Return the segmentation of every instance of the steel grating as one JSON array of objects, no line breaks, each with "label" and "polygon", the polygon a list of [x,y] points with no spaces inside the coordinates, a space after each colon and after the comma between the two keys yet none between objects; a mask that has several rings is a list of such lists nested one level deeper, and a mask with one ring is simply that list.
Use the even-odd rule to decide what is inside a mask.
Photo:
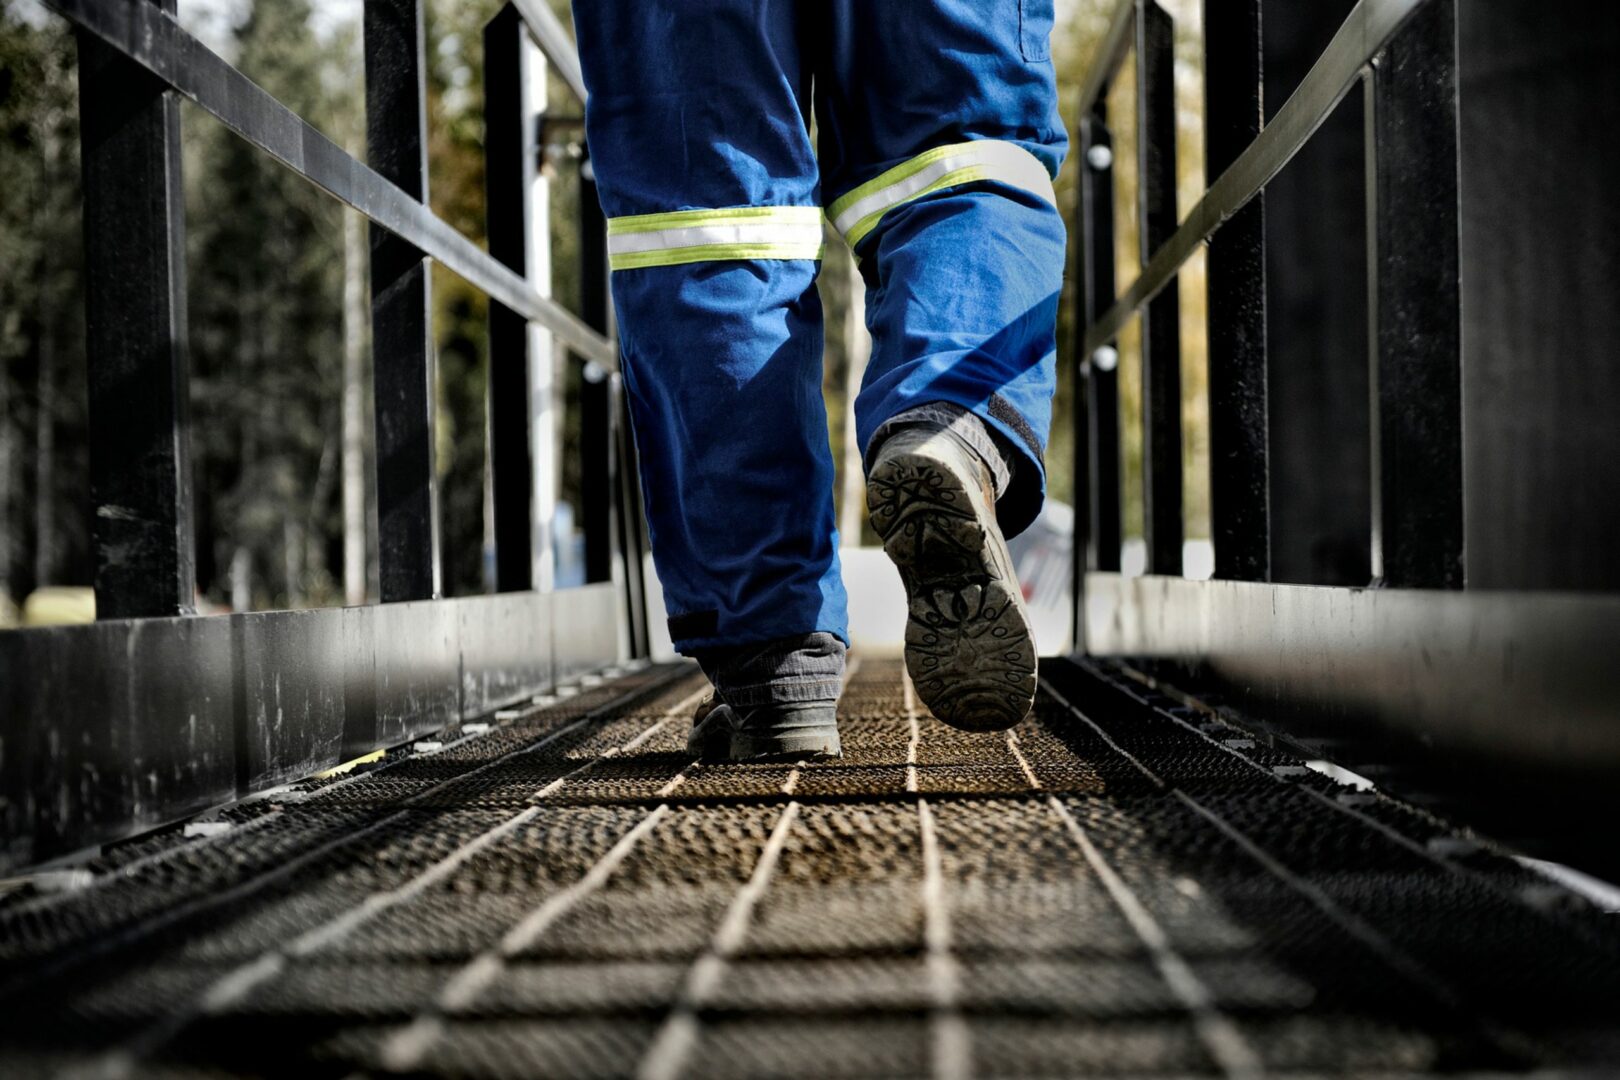
[{"label": "steel grating", "polygon": [[0,899],[0,1076],[440,1075],[463,1077],[1242,1075],[1412,1076],[1445,1073],[1620,1069],[1620,934],[1610,917],[1434,816],[1380,794],[1353,793],[1239,730],[1176,705],[1111,667],[1049,662],[1036,716],[1010,736],[960,734],[917,705],[895,661],[871,661],[854,670],[842,705],[845,758],[794,765],[704,766],[684,755],[686,719],[705,686],[687,667],[648,669],[507,715],[483,734],[447,734],[438,753],[395,752],[362,772],[299,784],[215,815],[229,830],[192,839],[175,829],[111,848],[87,865],[91,883],[58,895],[19,890]]}]

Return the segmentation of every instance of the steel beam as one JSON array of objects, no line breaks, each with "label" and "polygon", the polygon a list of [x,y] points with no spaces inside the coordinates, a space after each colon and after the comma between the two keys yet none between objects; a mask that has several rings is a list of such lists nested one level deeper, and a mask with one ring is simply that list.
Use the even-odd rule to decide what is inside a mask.
[{"label": "steel beam", "polygon": [[[94,508],[97,618],[107,619],[176,615],[194,612],[195,550],[189,428],[184,213],[179,102],[164,82],[90,33],[78,35],[84,218],[91,486]],[[172,12],[175,0],[153,0]]]},{"label": "steel beam", "polygon": [[[1216,578],[1265,581],[1270,577],[1270,497],[1268,419],[1264,192],[1259,193],[1210,238],[1207,259],[1208,367],[1211,524]],[[1213,182],[1261,132],[1263,110],[1261,0],[1204,0],[1207,182]]]},{"label": "steel beam", "polygon": [[[501,593],[533,588],[533,466],[529,418],[529,327],[524,316],[492,298],[489,313],[488,405],[496,587]],[[508,3],[486,26],[484,33],[486,214],[489,254],[515,273],[527,276],[528,262],[527,240],[531,225],[528,186],[536,153],[535,120],[527,111],[525,48],[526,29],[518,10]]]},{"label": "steel beam", "polygon": [[[584,372],[581,387],[581,523],[584,535],[586,580],[591,583],[611,580],[616,547],[613,520],[616,491],[615,386],[609,372],[590,364]],[[578,202],[581,314],[589,326],[606,335],[609,325],[609,264],[606,241],[606,218],[600,204],[589,156],[581,159]]]},{"label": "steel beam", "polygon": [[[1081,369],[1084,375],[1086,419],[1084,437],[1087,471],[1083,474],[1087,480],[1087,503],[1084,509],[1089,520],[1085,556],[1086,569],[1119,570],[1122,537],[1119,407],[1117,381],[1117,346],[1111,342],[1094,351],[1081,351]],[[1113,172],[1113,147],[1103,104],[1099,102],[1081,123],[1079,140],[1080,160],[1081,236],[1079,242],[1082,276],[1079,298],[1082,309],[1081,325],[1088,325],[1115,300]],[[1077,454],[1083,438],[1076,433]]]},{"label": "steel beam", "polygon": [[1374,61],[1366,87],[1367,169],[1372,445],[1372,579],[1392,587],[1463,587],[1463,487],[1456,40],[1455,0],[1429,0]]},{"label": "steel beam", "polygon": [[585,581],[602,582],[612,580],[615,545],[613,522],[615,491],[614,385],[611,374],[593,366],[587,366],[583,374],[580,390],[581,525],[585,546]]},{"label": "steel beam", "polygon": [[0,872],[129,835],[237,796],[259,791],[548,691],[560,678],[618,663],[621,600],[612,585],[591,585],[554,594],[521,593],[353,608],[105,622],[0,633],[0,832]]},{"label": "steel beam", "polygon": [[1093,574],[1088,581],[1088,641],[1092,655],[1122,657],[1218,693],[1224,702],[1273,725],[1297,744],[1353,768],[1368,762],[1396,769],[1408,785],[1495,810],[1493,827],[1543,831],[1550,820],[1565,851],[1615,863],[1612,824],[1620,806],[1620,726],[1615,723],[1612,641],[1620,640],[1620,595],[1411,589],[1357,589]]},{"label": "steel beam", "polygon": [[1190,254],[1278,174],[1359,80],[1364,67],[1425,0],[1360,0],[1310,72],[1264,130],[1214,183],[1170,238],[1156,250],[1142,275],[1086,330],[1085,346],[1092,350],[1114,339],[1137,310],[1173,280]]},{"label": "steel beam", "polygon": [[[437,480],[435,468],[435,375],[429,262],[423,252],[408,241],[373,223],[371,234],[372,301],[380,580],[381,598],[385,603],[436,598],[441,592]],[[427,203],[424,23],[421,0],[366,0],[363,15],[369,164],[378,174],[420,203]]]},{"label": "steel beam", "polygon": [[[1141,325],[1142,463],[1144,490],[1144,531],[1148,573],[1179,574],[1182,567],[1183,513],[1179,287],[1172,278],[1150,299]],[[1176,116],[1172,19],[1154,0],[1140,0],[1136,32],[1136,64],[1137,138],[1140,257],[1144,267],[1175,232],[1177,227]]]},{"label": "steel beam", "polygon": [[626,576],[626,602],[629,630],[630,655],[637,658],[651,656],[649,617],[644,569],[646,552],[645,523],[639,475],[639,460],[629,413],[628,397],[621,376],[615,372],[614,404],[616,415],[618,481],[615,486],[619,494],[617,519],[619,548],[624,555]]}]

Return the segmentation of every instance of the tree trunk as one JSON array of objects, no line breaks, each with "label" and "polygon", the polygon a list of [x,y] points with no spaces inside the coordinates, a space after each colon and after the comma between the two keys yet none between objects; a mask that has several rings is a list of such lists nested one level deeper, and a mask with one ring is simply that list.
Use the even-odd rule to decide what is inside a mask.
[{"label": "tree trunk", "polygon": [[335,450],[327,416],[323,416],[321,425],[324,435],[315,484],[303,530],[304,546],[303,560],[307,579],[324,591],[329,580],[327,573],[326,523],[327,519],[326,511],[329,505],[337,471],[335,464],[338,455]]},{"label": "tree trunk", "polygon": [[343,376],[342,391],[342,465],[344,598],[347,605],[364,605],[367,595],[366,553],[365,408],[364,364],[365,346],[365,245],[359,214],[344,210]]},{"label": "tree trunk", "polygon": [[842,473],[842,491],[839,529],[842,543],[851,546],[860,546],[865,515],[863,456],[856,433],[855,403],[870,354],[870,338],[865,325],[865,287],[855,260],[852,256],[845,258],[847,277],[842,333],[846,363],[845,410]]},{"label": "tree trunk", "polygon": [[56,391],[54,334],[49,316],[42,320],[39,354],[35,466],[35,549],[34,577],[36,588],[53,583],[55,570],[54,491]]},{"label": "tree trunk", "polygon": [[15,444],[14,397],[9,374],[0,360],[0,609],[7,608],[7,599],[20,599],[11,596],[14,551],[16,550],[15,523],[21,520],[21,515],[11,513],[14,496],[13,482],[15,457]]},{"label": "tree trunk", "polygon": [[229,569],[229,584],[232,610],[236,612],[247,612],[253,609],[251,570],[252,559],[250,550],[244,545],[240,545],[234,550]]},{"label": "tree trunk", "polygon": [[304,533],[301,526],[290,517],[283,520],[283,553],[286,603],[287,608],[294,609],[305,606],[303,582]]}]

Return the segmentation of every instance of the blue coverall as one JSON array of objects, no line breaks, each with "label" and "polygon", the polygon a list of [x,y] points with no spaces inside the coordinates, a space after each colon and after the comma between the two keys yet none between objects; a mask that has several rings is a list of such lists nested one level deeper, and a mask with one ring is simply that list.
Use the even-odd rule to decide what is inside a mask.
[{"label": "blue coverall", "polygon": [[1040,510],[1054,380],[1055,323],[1066,237],[1050,184],[1067,148],[1048,51],[1053,0],[575,0],[574,13],[587,90],[587,138],[601,202],[608,217],[612,286],[653,547],[675,647],[685,653],[826,631],[848,642],[832,493],[834,473],[822,396],[822,312],[816,286],[825,215],[859,257],[874,348],[854,410],[863,450],[885,421],[917,405],[949,401],[976,414],[1014,457],[1011,483],[996,505],[1006,535],[1022,530]]}]

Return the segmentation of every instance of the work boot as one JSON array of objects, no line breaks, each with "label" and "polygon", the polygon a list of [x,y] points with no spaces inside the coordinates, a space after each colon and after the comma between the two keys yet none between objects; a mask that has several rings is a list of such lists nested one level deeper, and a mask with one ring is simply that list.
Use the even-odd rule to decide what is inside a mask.
[{"label": "work boot", "polygon": [[816,701],[767,704],[753,707],[725,707],[733,713],[729,758],[734,762],[755,762],[841,756],[841,746],[836,720],[836,701]]},{"label": "work boot", "polygon": [[698,706],[693,715],[693,726],[688,738],[687,751],[705,763],[716,763],[729,761],[732,724],[732,711],[720,701],[717,695],[712,694]]},{"label": "work boot", "polygon": [[705,760],[754,761],[840,755],[840,745],[836,722],[836,702],[841,691],[846,649],[842,640],[831,632],[817,631],[738,645],[730,645],[702,650],[695,655],[716,691],[709,702],[699,708],[688,749]]},{"label": "work boot", "polygon": [[917,693],[938,719],[965,731],[994,731],[1012,728],[1031,712],[1036,688],[1036,652],[1029,619],[1006,544],[995,518],[993,481],[988,467],[964,440],[939,423],[902,427],[878,446],[867,482],[869,519],[900,573],[908,595],[905,660]]},{"label": "work boot", "polygon": [[840,756],[841,749],[836,720],[836,702],[826,701],[780,703],[734,708],[711,696],[696,711],[687,751],[706,763],[767,761]]}]

